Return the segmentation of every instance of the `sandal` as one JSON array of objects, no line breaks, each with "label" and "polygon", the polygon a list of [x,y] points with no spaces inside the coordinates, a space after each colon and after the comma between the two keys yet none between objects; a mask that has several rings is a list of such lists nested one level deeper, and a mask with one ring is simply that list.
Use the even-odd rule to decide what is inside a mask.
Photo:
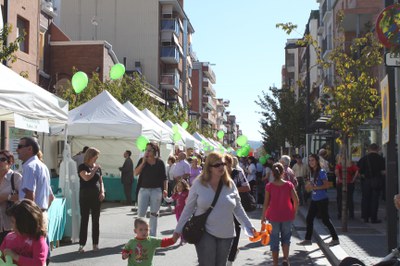
[{"label": "sandal", "polygon": [[81,253],[85,252],[84,247],[83,245],[80,245],[78,251],[78,253]]},{"label": "sandal", "polygon": [[290,266],[290,264],[288,260],[289,259],[283,259],[282,264],[282,266]]}]

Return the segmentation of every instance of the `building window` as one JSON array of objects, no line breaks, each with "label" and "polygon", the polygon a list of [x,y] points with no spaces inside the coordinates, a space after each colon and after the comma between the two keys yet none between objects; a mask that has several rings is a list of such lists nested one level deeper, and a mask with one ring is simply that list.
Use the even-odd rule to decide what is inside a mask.
[{"label": "building window", "polygon": [[29,53],[29,21],[19,16],[17,18],[17,37],[24,37],[24,39],[20,41],[19,46],[20,51],[27,53]]},{"label": "building window", "polygon": [[44,50],[45,38],[45,34],[44,32],[40,32],[39,37],[39,69],[43,71],[44,69]]}]

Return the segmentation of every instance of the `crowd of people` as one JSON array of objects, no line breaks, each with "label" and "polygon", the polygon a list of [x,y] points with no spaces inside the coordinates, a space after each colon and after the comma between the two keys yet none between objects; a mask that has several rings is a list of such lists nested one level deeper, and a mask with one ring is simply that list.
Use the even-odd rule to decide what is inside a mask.
[{"label": "crowd of people", "polygon": [[[273,265],[278,265],[280,247],[283,255],[282,260],[283,265],[289,265],[289,249],[291,241],[292,223],[296,216],[299,206],[308,204],[306,237],[298,245],[311,245],[314,219],[318,216],[329,231],[332,238],[328,245],[339,245],[339,239],[329,214],[327,189],[331,186],[327,172],[333,168],[326,159],[326,150],[322,149],[318,154],[311,154],[306,159],[297,154],[292,157],[284,155],[278,159],[270,156],[264,164],[254,157],[238,158],[229,154],[210,153],[205,157],[189,149],[178,152],[176,157],[171,155],[165,164],[161,159],[158,144],[150,142],[135,167],[131,158],[132,152],[127,149],[123,154],[125,161],[119,168],[127,205],[132,204],[132,185],[134,176],[138,176],[136,191],[138,207],[134,228],[135,238],[128,242],[123,249],[122,258],[128,260],[128,265],[135,265],[144,261],[150,264],[156,248],[169,246],[180,240],[180,245],[187,243],[182,236],[183,227],[192,215],[200,215],[208,210],[217,192],[216,203],[206,221],[204,234],[199,242],[195,244],[199,265],[232,265],[238,253],[238,243],[242,226],[248,234],[256,231],[245,210],[244,195],[252,195],[258,207],[262,207],[261,223],[271,222],[272,226],[270,245],[272,253]],[[23,175],[13,170],[14,160],[13,154],[6,150],[0,151],[0,251],[9,256],[19,265],[44,265],[49,262],[50,252],[48,241],[46,237],[47,219],[47,211],[54,197],[50,184],[50,175],[48,169],[41,159],[40,146],[35,138],[25,137],[20,139],[17,149],[18,158],[22,161]],[[352,220],[354,216],[353,196],[356,179],[360,179],[362,194],[361,216],[365,222],[379,223],[377,208],[380,195],[383,189],[385,169],[384,161],[376,144],[370,144],[368,153],[357,162],[346,163],[347,203],[347,210],[342,211],[342,187],[344,182],[342,161],[339,155],[334,170],[336,177],[338,219],[345,213]],[[93,147],[84,147],[82,151],[75,156],[80,183],[79,203],[81,218],[78,253],[84,252],[88,235],[89,216],[92,216],[92,243],[94,252],[99,250],[99,230],[101,203],[105,197],[101,166],[97,162],[101,151]],[[157,227],[160,209],[163,202],[175,213],[177,224],[172,237],[163,239],[157,238]],[[149,208],[149,223],[145,218]]]}]

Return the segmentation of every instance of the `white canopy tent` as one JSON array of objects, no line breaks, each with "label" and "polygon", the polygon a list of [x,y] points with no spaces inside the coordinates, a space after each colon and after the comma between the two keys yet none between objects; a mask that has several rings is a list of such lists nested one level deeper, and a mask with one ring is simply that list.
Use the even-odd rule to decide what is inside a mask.
[{"label": "white canopy tent", "polygon": [[[195,138],[182,127],[181,125],[177,124],[178,130],[181,135],[183,140],[184,140],[186,147],[187,148],[192,148],[197,152],[198,152],[202,149],[202,145],[200,141],[199,141]],[[163,122],[172,129],[172,128],[175,124],[173,123],[169,120]]]},{"label": "white canopy tent", "polygon": [[[161,127],[170,133],[171,137],[171,143],[172,141],[173,132],[172,129],[168,126],[153,113],[149,110],[147,108],[143,110],[142,109],[142,113],[148,117],[156,123]],[[185,145],[184,140],[181,140],[176,143],[174,144],[182,147]]]},{"label": "white canopy tent", "polygon": [[[24,78],[5,66],[0,64],[0,120],[14,122],[16,127],[34,131],[49,132],[48,124],[66,124],[68,117],[68,102],[47,91],[28,80]],[[47,129],[42,123],[47,123]],[[15,119],[17,115],[17,122]],[[22,121],[18,121],[22,118]]]},{"label": "white canopy tent", "polygon": [[[195,138],[202,143],[204,142],[205,143],[209,146],[213,147],[215,149],[213,150],[218,150],[218,146],[215,146],[214,143],[213,143],[207,138],[198,132],[195,132],[193,135],[194,139]],[[204,145],[203,144],[203,149],[205,149]],[[210,150],[205,150],[206,152]]]}]

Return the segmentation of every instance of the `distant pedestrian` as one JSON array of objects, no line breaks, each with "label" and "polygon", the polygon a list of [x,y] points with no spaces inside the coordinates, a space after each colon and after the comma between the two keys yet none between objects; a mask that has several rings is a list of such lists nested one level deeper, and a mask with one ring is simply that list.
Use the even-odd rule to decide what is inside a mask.
[{"label": "distant pedestrian", "polygon": [[384,188],[385,168],[385,161],[383,157],[378,154],[379,148],[377,144],[374,143],[369,146],[368,154],[361,158],[358,163],[359,171],[361,175],[362,201],[361,199],[361,215],[364,221],[364,222],[379,223],[382,221],[378,219],[378,211],[380,194]]},{"label": "distant pedestrian", "polygon": [[134,222],[134,228],[135,238],[130,240],[125,245],[122,250],[122,259],[124,260],[128,259],[128,266],[145,265],[152,265],[153,258],[155,254],[156,248],[161,247],[167,247],[173,245],[177,239],[172,237],[160,239],[155,237],[149,236],[149,225],[145,219],[141,218],[136,218]]},{"label": "distant pedestrian", "polygon": [[196,157],[192,157],[190,172],[189,181],[189,185],[191,186],[194,179],[200,175],[202,170],[201,166],[199,165],[198,158]]},{"label": "distant pedestrian", "polygon": [[190,169],[191,167],[187,160],[187,156],[185,152],[180,152],[178,155],[178,161],[175,166],[173,174],[175,181],[182,179],[188,180],[190,175]]},{"label": "distant pedestrian", "polygon": [[[355,188],[355,181],[358,175],[358,168],[356,164],[352,161],[348,161],[347,166],[347,176],[346,180],[347,186],[347,207],[348,215],[349,219],[354,219],[354,201],[353,197]],[[337,161],[335,169],[335,174],[337,178],[336,188],[337,190],[337,199],[338,215],[338,219],[341,219],[342,215],[342,195],[343,185],[342,170],[341,157],[339,154],[337,157]]]},{"label": "distant pedestrian", "polygon": [[[168,180],[168,189],[167,194],[170,195],[171,195],[174,188],[176,184],[173,174],[174,173],[174,169],[176,165],[176,158],[174,155],[170,155],[167,160],[166,171],[167,178]],[[171,203],[167,203],[168,207],[168,211],[172,211]]]},{"label": "distant pedestrian", "polygon": [[270,241],[270,245],[272,253],[273,263],[274,266],[278,266],[279,248],[279,239],[281,241],[283,256],[283,261],[282,265],[289,265],[289,248],[290,244],[292,223],[295,218],[298,208],[299,200],[294,185],[290,182],[283,180],[284,168],[281,163],[275,163],[272,167],[272,172],[275,179],[273,182],[267,184],[261,220],[264,224],[268,218],[272,225],[272,229]]},{"label": "distant pedestrian", "polygon": [[77,166],[78,168],[79,166],[80,165],[84,163],[84,158],[85,154],[89,147],[88,146],[84,146],[82,150],[72,157],[72,159],[76,162]]},{"label": "distant pedestrian", "polygon": [[131,158],[131,154],[132,154],[130,150],[126,150],[123,155],[125,159],[125,160],[122,167],[118,167],[121,172],[121,183],[123,184],[126,201],[126,205],[131,205],[132,203],[132,195],[131,197],[132,191],[132,187],[134,175],[133,162]]},{"label": "distant pedestrian", "polygon": [[298,183],[297,189],[297,193],[299,198],[299,201],[300,205],[303,205],[305,200],[305,192],[306,194],[305,187],[305,181],[308,175],[308,169],[307,165],[303,164],[302,157],[298,154],[296,155],[295,156],[296,160],[296,164],[293,165],[292,169],[294,173]]},{"label": "distant pedestrian", "polygon": [[308,211],[306,219],[307,226],[306,231],[305,239],[297,244],[302,245],[311,245],[311,239],[313,231],[313,223],[318,214],[323,223],[328,229],[332,238],[332,240],[327,244],[330,246],[338,245],[340,243],[338,236],[334,227],[329,217],[328,208],[329,201],[327,191],[330,185],[329,184],[326,171],[322,169],[319,160],[319,156],[315,154],[311,154],[309,157],[310,178],[310,183],[307,184],[305,188],[309,191],[312,191],[312,199]]},{"label": "distant pedestrian", "polygon": [[298,183],[295,174],[291,168],[290,167],[290,163],[291,159],[288,155],[284,155],[280,158],[279,162],[283,165],[284,169],[283,180],[290,181],[297,189]]}]

